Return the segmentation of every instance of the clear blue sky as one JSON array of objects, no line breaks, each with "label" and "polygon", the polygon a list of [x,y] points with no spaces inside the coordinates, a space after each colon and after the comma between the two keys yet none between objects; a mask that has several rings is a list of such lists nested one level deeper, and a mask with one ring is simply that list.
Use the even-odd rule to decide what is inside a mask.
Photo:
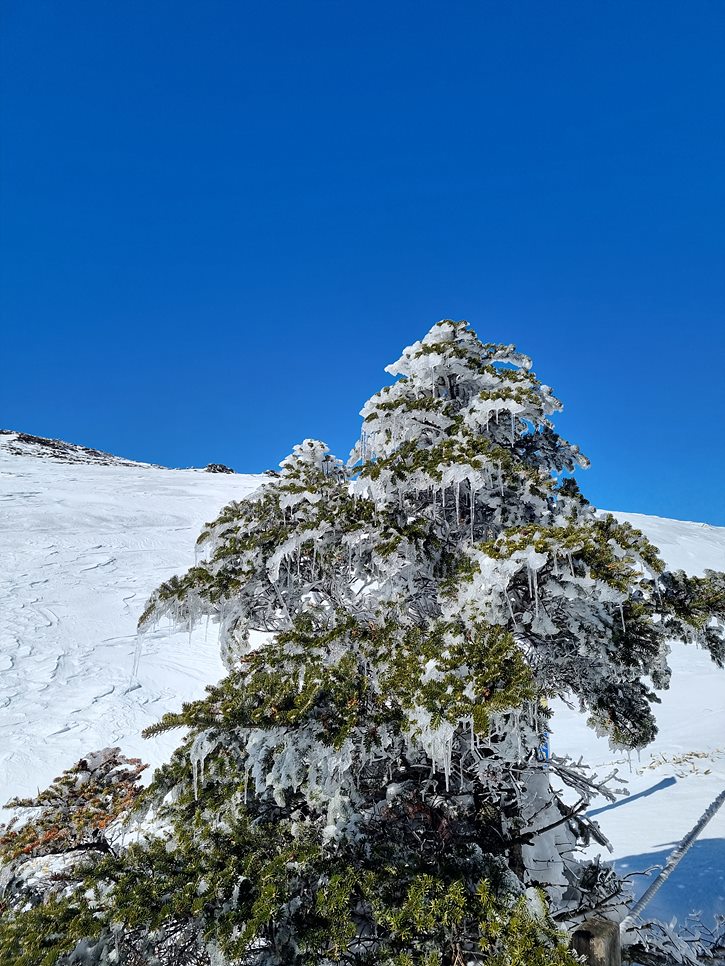
[{"label": "clear blue sky", "polygon": [[485,340],[513,342],[533,357],[537,374],[555,388],[567,407],[557,426],[594,461],[580,483],[597,505],[725,524],[725,4],[698,0],[364,2],[164,0],[1,0],[1,265],[0,425],[77,442],[172,466],[221,461],[247,472],[274,466],[304,436],[320,437],[345,456],[358,433],[360,405],[386,380],[383,368],[440,317],[467,318]]}]

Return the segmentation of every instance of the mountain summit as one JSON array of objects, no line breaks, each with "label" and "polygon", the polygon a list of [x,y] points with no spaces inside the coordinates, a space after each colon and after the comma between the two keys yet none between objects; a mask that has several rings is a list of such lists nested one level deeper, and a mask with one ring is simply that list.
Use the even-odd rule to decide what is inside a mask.
[{"label": "mountain summit", "polygon": [[31,456],[66,463],[80,463],[109,466],[148,466],[152,465],[122,458],[106,452],[56,439],[46,438],[12,430],[0,429],[0,451],[15,456]]}]

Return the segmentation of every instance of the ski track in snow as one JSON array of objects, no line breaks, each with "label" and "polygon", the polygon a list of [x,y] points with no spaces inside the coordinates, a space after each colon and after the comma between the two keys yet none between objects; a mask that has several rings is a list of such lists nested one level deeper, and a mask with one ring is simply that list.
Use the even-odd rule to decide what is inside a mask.
[{"label": "ski track in snow", "polygon": [[[202,527],[230,500],[241,498],[265,480],[263,476],[210,474],[195,470],[170,470],[140,465],[91,465],[10,453],[0,435],[0,806],[13,795],[31,794],[91,750],[113,744],[155,766],[167,758],[180,739],[177,732],[144,741],[140,732],[167,712],[201,695],[205,686],[223,675],[215,628],[173,633],[163,627],[144,636],[137,677],[132,680],[137,621],[148,597],[159,583],[194,563],[194,542]],[[656,710],[660,731],[656,741],[639,756],[612,751],[605,740],[593,735],[580,712],[556,703],[551,743],[554,753],[582,756],[602,776],[617,766],[631,793],[612,805],[602,799],[591,804],[600,825],[613,844],[612,858],[623,872],[639,872],[664,860],[725,785],[725,672],[716,668],[705,653],[675,642],[672,653],[673,681]],[[696,907],[708,917],[725,911],[725,813],[722,809],[645,912],[679,920]],[[699,574],[706,568],[725,570],[725,529],[628,513],[615,514],[647,533],[671,567]],[[650,880],[636,877],[636,892],[641,895]]]}]

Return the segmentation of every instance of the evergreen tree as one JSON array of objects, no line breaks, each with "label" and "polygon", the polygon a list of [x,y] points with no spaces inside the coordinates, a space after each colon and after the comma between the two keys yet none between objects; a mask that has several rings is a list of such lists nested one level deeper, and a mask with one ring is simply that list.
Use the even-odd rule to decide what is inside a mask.
[{"label": "evergreen tree", "polygon": [[465,966],[476,964],[573,964],[563,933],[596,908],[606,912],[627,898],[611,869],[576,859],[576,849],[602,834],[583,814],[594,791],[608,790],[571,761],[542,756],[553,696],[573,697],[589,715],[592,726],[626,749],[644,746],[656,733],[652,704],[669,679],[667,639],[677,636],[707,647],[719,665],[725,657],[725,576],[710,573],[700,579],[666,572],[656,550],[640,532],[592,509],[568,474],[587,460],[555,432],[550,417],[562,407],[513,346],[482,344],[466,323],[440,322],[386,371],[399,378],[366,403],[362,436],[346,466],[317,441],[304,440],[282,464],[282,471],[245,500],[229,505],[199,538],[204,560],[158,589],[141,621],[144,627],[168,615],[177,623],[217,620],[227,676],[201,699],[166,717],[148,733],[185,727],[186,737],[168,765],[160,769],[134,812],[156,831],[94,865],[86,881],[54,906],[6,914],[5,932],[21,952],[7,962],[21,964],[33,944],[53,963],[90,962],[243,964],[247,966]]}]

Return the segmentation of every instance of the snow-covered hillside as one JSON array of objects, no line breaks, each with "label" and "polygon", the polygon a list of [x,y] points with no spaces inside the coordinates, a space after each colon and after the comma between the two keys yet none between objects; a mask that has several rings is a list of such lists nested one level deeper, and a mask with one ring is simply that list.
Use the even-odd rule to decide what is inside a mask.
[{"label": "snow-covered hillside", "polygon": [[194,563],[194,542],[202,527],[226,503],[255,489],[265,477],[165,469],[89,455],[70,447],[51,447],[11,434],[1,434],[0,447],[0,806],[12,795],[29,793],[43,786],[87,751],[108,745],[121,744],[125,752],[158,764],[177,742],[173,734],[147,743],[140,736],[141,730],[184,701],[201,694],[204,685],[223,674],[214,633],[170,634],[161,631],[145,635],[135,675],[136,623],[150,592],[163,580]]},{"label": "snow-covered hillside", "polygon": [[[0,799],[32,792],[90,750],[113,743],[155,765],[166,757],[179,738],[172,734],[144,742],[139,732],[222,675],[214,628],[183,634],[160,630],[144,636],[138,666],[136,623],[147,597],[160,582],[194,562],[194,541],[204,522],[213,518],[224,503],[243,496],[264,480],[264,476],[211,474],[197,470],[169,470],[126,461],[66,444],[51,447],[30,437],[0,433]],[[618,866],[637,872],[662,861],[725,784],[725,673],[714,666],[705,653],[675,643],[672,655],[673,683],[658,712],[660,737],[640,758],[629,761],[591,733],[579,712],[562,706],[555,709],[553,752],[585,756],[603,775],[615,764],[629,784],[630,796],[613,804],[593,803],[603,830],[612,840]],[[649,910],[681,918],[692,908],[725,913],[725,811],[716,817]],[[649,535],[671,567],[699,574],[706,568],[725,570],[725,529],[626,513],[616,513]]]}]

